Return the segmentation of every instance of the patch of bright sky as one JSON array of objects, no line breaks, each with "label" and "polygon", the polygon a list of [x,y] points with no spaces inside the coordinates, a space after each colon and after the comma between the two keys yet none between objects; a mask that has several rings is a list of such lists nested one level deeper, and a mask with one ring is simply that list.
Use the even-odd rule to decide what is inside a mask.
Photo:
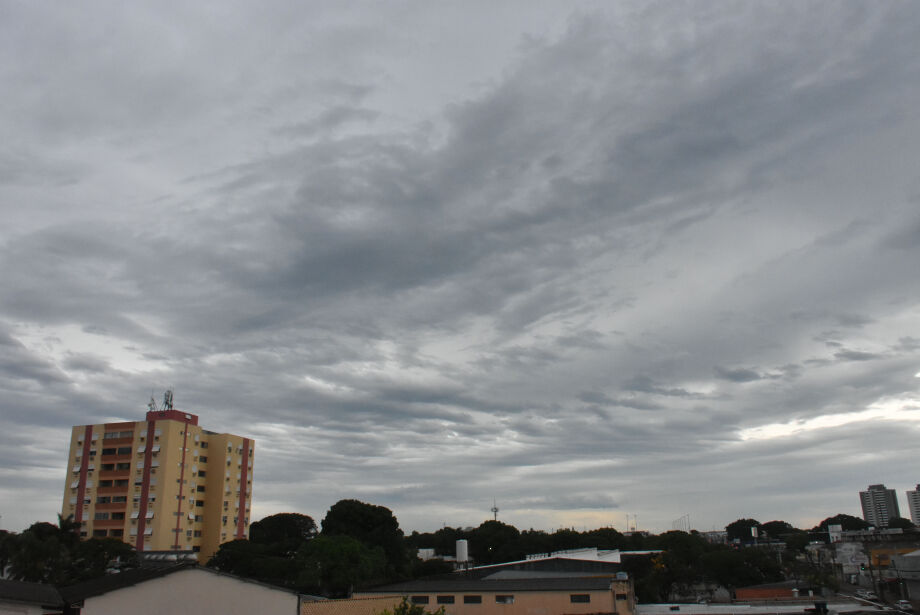
[{"label": "patch of bright sky", "polygon": [[45,326],[37,327],[21,323],[16,326],[14,336],[25,346],[32,351],[53,361],[60,366],[70,356],[75,354],[92,356],[106,361],[115,369],[126,372],[137,373],[145,373],[165,367],[158,361],[149,359],[139,352],[130,348],[134,342],[105,334],[87,332],[77,325]]},{"label": "patch of bright sky", "polygon": [[739,436],[742,441],[759,440],[767,440],[801,434],[816,430],[837,427],[853,423],[874,420],[884,420],[920,422],[920,396],[897,396],[880,400],[866,409],[858,412],[829,414],[811,419],[772,424],[739,430]]}]

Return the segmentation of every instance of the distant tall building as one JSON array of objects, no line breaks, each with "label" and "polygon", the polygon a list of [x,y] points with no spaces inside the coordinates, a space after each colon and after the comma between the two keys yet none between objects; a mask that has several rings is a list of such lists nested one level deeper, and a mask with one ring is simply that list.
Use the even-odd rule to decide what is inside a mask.
[{"label": "distant tall building", "polygon": [[173,409],[170,396],[166,410],[150,409],[144,421],[75,426],[72,430],[62,511],[62,517],[71,516],[82,525],[81,537],[115,537],[135,546],[138,551],[195,552],[204,564],[223,542],[247,537],[250,518],[254,445],[253,440],[239,436],[208,431],[198,426],[198,416]]},{"label": "distant tall building", "polygon": [[920,484],[918,484],[915,490],[909,491],[906,492],[911,521],[916,525],[920,525]]},{"label": "distant tall building", "polygon": [[860,498],[864,521],[876,527],[887,527],[890,519],[900,516],[899,508],[895,490],[886,488],[883,484],[869,485],[868,491],[860,491]]}]

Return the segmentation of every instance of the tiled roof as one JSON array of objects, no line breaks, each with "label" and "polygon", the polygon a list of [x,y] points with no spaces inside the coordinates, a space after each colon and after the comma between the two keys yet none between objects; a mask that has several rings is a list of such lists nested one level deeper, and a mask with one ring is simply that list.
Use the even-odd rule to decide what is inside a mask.
[{"label": "tiled roof", "polygon": [[0,600],[4,601],[50,607],[56,607],[62,605],[62,599],[56,588],[50,584],[34,583],[0,579]]}]

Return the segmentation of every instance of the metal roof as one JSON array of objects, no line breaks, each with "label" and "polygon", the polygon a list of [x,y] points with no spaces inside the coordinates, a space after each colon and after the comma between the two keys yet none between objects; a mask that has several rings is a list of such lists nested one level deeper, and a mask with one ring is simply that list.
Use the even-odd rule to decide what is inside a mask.
[{"label": "metal roof", "polygon": [[601,590],[609,591],[615,579],[608,577],[497,579],[453,578],[441,578],[421,579],[369,588],[361,592],[362,594],[393,593],[405,594],[409,592],[427,593],[438,592],[484,592],[527,591]]},{"label": "metal roof", "polygon": [[53,585],[40,583],[34,583],[10,580],[0,579],[0,601],[36,605],[44,607],[60,607],[63,603],[61,596]]}]

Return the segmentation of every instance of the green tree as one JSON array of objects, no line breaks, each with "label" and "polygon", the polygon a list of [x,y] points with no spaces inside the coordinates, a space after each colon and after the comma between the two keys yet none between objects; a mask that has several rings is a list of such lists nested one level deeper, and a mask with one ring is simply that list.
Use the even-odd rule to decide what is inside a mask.
[{"label": "green tree", "polygon": [[783,539],[786,544],[787,551],[802,553],[805,552],[807,545],[812,541],[809,533],[801,529],[793,528],[793,530],[786,534]]},{"label": "green tree", "polygon": [[297,566],[299,570],[297,585],[304,590],[316,592],[331,597],[346,597],[358,586],[386,580],[387,561],[383,549],[379,546],[370,547],[353,537],[345,535],[322,535],[304,544],[297,556]]},{"label": "green tree", "polygon": [[73,569],[71,576],[74,582],[82,581],[100,577],[112,570],[121,570],[135,567],[139,565],[137,554],[134,547],[116,538],[91,538],[91,539],[79,542],[72,551]]},{"label": "green tree", "polygon": [[814,530],[826,532],[829,525],[841,525],[844,531],[855,531],[867,529],[869,527],[869,523],[862,519],[851,515],[841,513],[832,517],[826,518],[818,524]]},{"label": "green tree", "polygon": [[625,537],[618,531],[610,526],[589,531],[583,534],[585,543],[600,549],[621,549],[625,548]]},{"label": "green tree", "polygon": [[5,530],[0,530],[0,571],[6,571],[13,553],[16,547],[17,535]]},{"label": "green tree", "polygon": [[517,540],[520,550],[527,554],[549,553],[555,549],[556,542],[552,535],[540,530],[535,530],[532,528],[527,530],[521,531]]},{"label": "green tree", "polygon": [[249,578],[264,579],[260,571],[261,559],[267,555],[267,550],[265,546],[243,539],[238,539],[222,543],[216,552],[207,563],[207,567]]},{"label": "green tree", "polygon": [[519,542],[520,532],[513,526],[494,520],[489,520],[484,522],[470,534],[470,554],[478,564],[490,564],[518,560],[525,556]]},{"label": "green tree", "polygon": [[317,526],[313,519],[307,515],[296,513],[278,513],[280,514],[270,515],[250,525],[249,540],[254,543],[266,545],[270,551],[279,555],[286,554],[294,554],[301,546],[305,542],[315,537],[317,533]]},{"label": "green tree", "polygon": [[894,517],[889,520],[887,527],[893,529],[897,528],[904,529],[914,529],[916,526],[909,520],[905,518],[901,517]]},{"label": "green tree", "polygon": [[726,526],[727,537],[729,541],[738,540],[743,543],[753,542],[754,538],[750,528],[756,527],[759,534],[762,526],[756,519],[739,519]]},{"label": "green tree", "polygon": [[796,529],[790,524],[784,521],[778,520],[774,520],[762,524],[761,527],[765,537],[776,540],[782,539],[785,535],[790,533]]},{"label": "green tree", "polygon": [[402,532],[396,518],[388,508],[370,504],[347,498],[338,502],[331,507],[322,522],[322,536],[350,536],[371,547],[379,547],[383,550],[391,575],[396,576],[406,574],[409,568],[409,559]]},{"label": "green tree", "polygon": [[783,576],[780,566],[771,552],[758,548],[750,548],[734,549],[722,547],[707,553],[701,557],[701,561],[704,577],[709,580],[720,584],[730,589],[752,585],[782,580]]},{"label": "green tree", "polygon": [[73,582],[79,578],[79,573],[74,564],[75,552],[80,543],[79,534],[79,525],[70,518],[64,518],[58,515],[58,525],[46,522],[37,522],[18,535],[7,536],[8,561],[10,578],[21,581],[50,583],[63,585]]},{"label": "green tree", "polygon": [[812,533],[818,533],[824,542],[829,542],[828,530],[828,526],[833,525],[841,525],[843,531],[855,531],[867,529],[870,525],[863,519],[842,513],[825,519],[812,529]]}]

